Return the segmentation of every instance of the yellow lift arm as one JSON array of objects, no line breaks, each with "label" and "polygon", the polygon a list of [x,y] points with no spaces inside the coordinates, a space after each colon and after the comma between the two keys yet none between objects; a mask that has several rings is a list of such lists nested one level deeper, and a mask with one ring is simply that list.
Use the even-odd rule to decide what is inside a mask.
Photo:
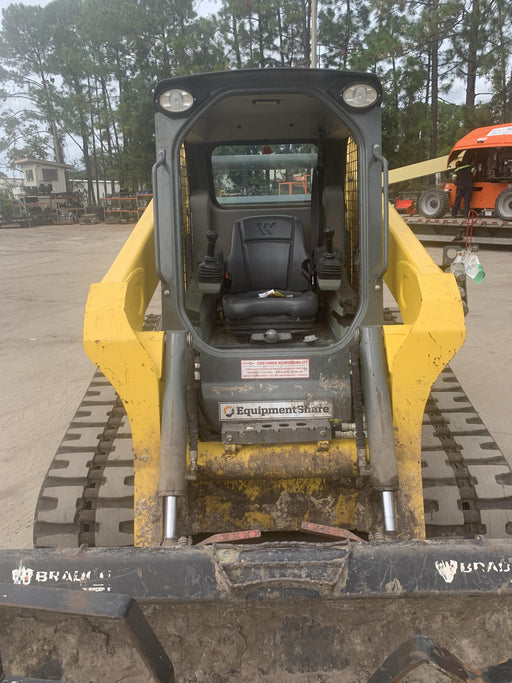
[{"label": "yellow lift arm", "polygon": [[417,163],[390,170],[388,174],[388,184],[392,184],[440,172],[447,171],[448,154],[444,156]]}]

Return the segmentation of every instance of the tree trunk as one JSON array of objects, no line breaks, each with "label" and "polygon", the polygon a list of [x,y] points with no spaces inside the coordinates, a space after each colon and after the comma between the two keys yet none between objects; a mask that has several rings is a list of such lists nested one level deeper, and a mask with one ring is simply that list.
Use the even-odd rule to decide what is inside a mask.
[{"label": "tree trunk", "polygon": [[264,41],[265,39],[265,25],[263,14],[261,10],[261,0],[257,0],[257,10],[258,32],[259,63],[260,68],[264,68],[266,66]]},{"label": "tree trunk", "polygon": [[242,62],[240,46],[238,30],[238,22],[237,24],[238,19],[234,11],[231,16],[232,24],[232,29],[234,45],[233,45],[235,53],[236,59],[237,69],[242,69]]},{"label": "tree trunk", "polygon": [[477,65],[477,51],[480,17],[480,0],[473,0],[471,12],[469,18],[469,34],[466,47],[467,51],[467,78],[466,89],[465,112],[465,127],[472,127],[473,114],[475,108]]},{"label": "tree trunk", "polygon": [[310,32],[311,22],[311,5],[309,0],[301,0],[302,18],[302,38],[303,60],[303,64],[308,69],[311,65],[311,36]]}]

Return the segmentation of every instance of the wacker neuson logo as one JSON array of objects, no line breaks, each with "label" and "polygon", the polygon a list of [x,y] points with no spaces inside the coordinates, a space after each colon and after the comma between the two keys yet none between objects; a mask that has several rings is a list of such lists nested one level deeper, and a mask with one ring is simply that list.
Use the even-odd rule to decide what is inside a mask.
[{"label": "wacker neuson logo", "polygon": [[320,401],[289,401],[267,402],[253,402],[219,403],[219,419],[223,421],[256,420],[263,420],[271,418],[278,419],[286,418],[291,419],[303,419],[323,417],[327,418],[332,417],[332,402],[328,401]]}]

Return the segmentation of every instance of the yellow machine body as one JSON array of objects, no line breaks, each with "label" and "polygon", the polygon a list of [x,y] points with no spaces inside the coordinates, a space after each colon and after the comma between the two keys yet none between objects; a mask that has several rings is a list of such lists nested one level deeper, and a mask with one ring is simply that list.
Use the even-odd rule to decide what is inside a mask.
[{"label": "yellow machine body", "polygon": [[[154,260],[152,206],[148,206],[104,280],[91,287],[85,314],[84,344],[87,354],[111,382],[122,399],[130,421],[133,441],[135,477],[135,545],[140,546],[160,545],[162,532],[162,514],[158,486],[164,332],[143,332],[144,316],[158,282]],[[390,259],[385,281],[400,310],[402,322],[384,326],[386,354],[389,368],[396,450],[401,484],[397,504],[399,518],[408,521],[400,527],[399,534],[405,538],[424,538],[423,499],[421,477],[421,426],[425,404],[434,381],[463,343],[465,332],[464,318],[460,297],[454,276],[441,271],[396,212],[390,207]],[[238,480],[229,475],[229,485],[238,489],[246,499],[257,500],[269,481],[279,492],[306,488],[310,496],[322,490],[333,451],[343,462],[346,470],[355,467],[355,443],[345,439],[341,451],[334,440],[325,452],[310,444],[290,447],[284,445],[271,447],[279,468],[265,471],[265,479]],[[262,454],[258,446],[242,446],[234,453],[226,453],[221,443],[202,443],[199,450],[198,465],[203,464],[215,474],[222,475],[223,463],[235,459],[241,470],[251,472],[249,463]],[[356,490],[345,487],[339,491],[332,523],[353,527],[356,515]],[[221,498],[210,496],[204,501],[204,515],[210,518],[229,516],[231,512]],[[249,511],[243,519],[230,520],[241,527],[267,527],[270,520]],[[300,479],[283,472],[286,462],[293,464],[288,471],[302,471]],[[324,471],[320,477],[315,466],[319,461]]]}]

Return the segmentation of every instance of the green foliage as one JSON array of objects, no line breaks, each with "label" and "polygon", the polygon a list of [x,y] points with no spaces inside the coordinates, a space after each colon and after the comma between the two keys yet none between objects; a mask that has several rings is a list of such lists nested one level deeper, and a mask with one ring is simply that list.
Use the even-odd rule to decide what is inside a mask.
[{"label": "green foliage", "polygon": [[12,211],[12,205],[13,205],[11,193],[9,190],[3,187],[0,187],[0,215],[5,217],[6,216],[10,216]]},{"label": "green foliage", "polygon": [[[72,142],[82,155],[83,172],[92,194],[95,179],[117,180],[126,190],[149,188],[154,152],[152,93],[159,79],[202,71],[255,67],[298,67],[310,65],[311,25],[311,0],[218,0],[219,10],[210,16],[199,16],[197,0],[55,0],[44,7],[14,3],[4,9],[0,31],[0,130],[0,152],[11,164],[17,157],[30,156],[62,160],[63,144]],[[446,153],[461,134],[476,126],[512,120],[511,38],[512,5],[505,0],[345,0],[320,0],[318,6],[318,42],[321,67],[374,71],[384,82],[383,147],[392,167]],[[464,101],[450,102],[454,85],[464,92]],[[478,86],[484,82],[487,103],[479,103]]]}]

